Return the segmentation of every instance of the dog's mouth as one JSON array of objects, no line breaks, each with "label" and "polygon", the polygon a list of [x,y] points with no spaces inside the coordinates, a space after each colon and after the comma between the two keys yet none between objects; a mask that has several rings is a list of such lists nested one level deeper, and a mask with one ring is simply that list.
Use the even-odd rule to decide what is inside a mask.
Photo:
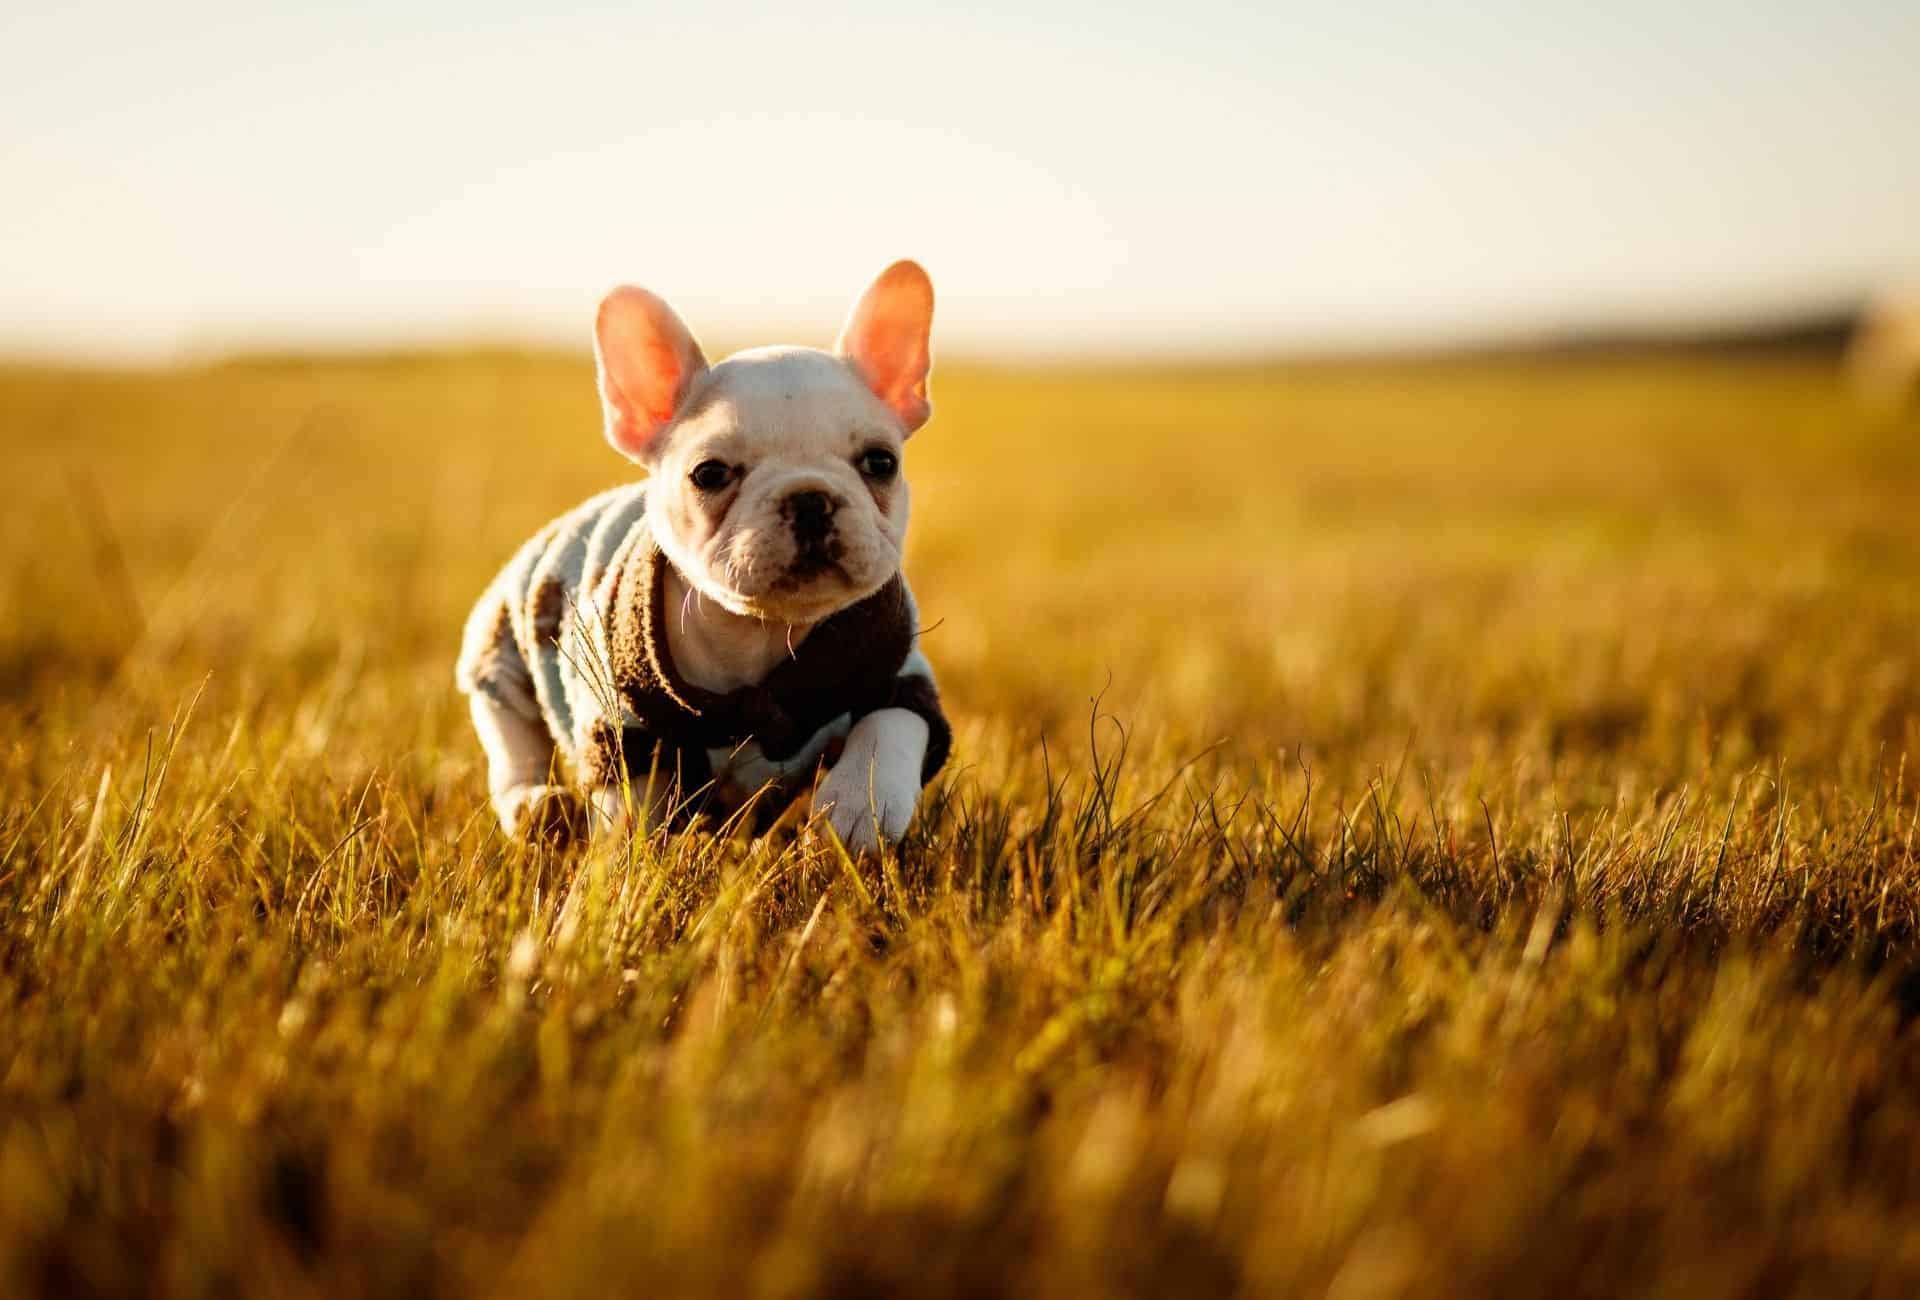
[{"label": "dog's mouth", "polygon": [[833,577],[848,586],[854,585],[852,577],[843,564],[845,547],[837,538],[806,542],[773,585],[773,590],[784,593],[792,593],[814,585],[824,578]]}]

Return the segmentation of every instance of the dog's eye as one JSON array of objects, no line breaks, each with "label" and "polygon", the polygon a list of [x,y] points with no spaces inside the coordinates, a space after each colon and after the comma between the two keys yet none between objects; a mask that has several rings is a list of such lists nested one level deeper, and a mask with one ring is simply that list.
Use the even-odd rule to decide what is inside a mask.
[{"label": "dog's eye", "polygon": [[885,482],[891,480],[897,472],[898,464],[897,456],[893,452],[880,448],[875,448],[862,453],[856,463],[861,473],[868,478],[877,482]]},{"label": "dog's eye", "polygon": [[696,465],[690,475],[690,480],[697,489],[708,492],[717,491],[725,487],[732,481],[734,474],[733,468],[725,462],[715,459],[709,459]]}]

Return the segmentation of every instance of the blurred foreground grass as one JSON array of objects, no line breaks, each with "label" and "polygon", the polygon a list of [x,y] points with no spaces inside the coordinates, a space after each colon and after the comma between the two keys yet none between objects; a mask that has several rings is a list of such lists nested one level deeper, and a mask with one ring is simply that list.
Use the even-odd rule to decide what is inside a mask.
[{"label": "blurred foreground grass", "polygon": [[465,607],[517,540],[625,469],[599,442],[589,366],[574,358],[463,356],[245,363],[153,374],[0,370],[9,498],[0,543],[0,1294],[1094,1294],[1915,1294],[1920,1277],[1920,862],[1915,862],[1920,701],[1920,423],[1868,424],[1813,364],[1655,361],[1130,371],[941,371],[935,421],[908,449],[917,507],[909,562],[958,736],[958,755],[898,859],[855,876],[825,852],[691,838],[557,860],[498,840],[450,665]]}]

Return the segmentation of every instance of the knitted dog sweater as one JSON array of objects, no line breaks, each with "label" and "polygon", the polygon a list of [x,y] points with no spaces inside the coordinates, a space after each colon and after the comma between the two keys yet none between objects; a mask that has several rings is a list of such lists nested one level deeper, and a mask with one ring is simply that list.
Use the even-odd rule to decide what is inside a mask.
[{"label": "knitted dog sweater", "polygon": [[603,493],[546,526],[521,548],[487,589],[468,621],[456,673],[458,685],[544,724],[575,783],[589,789],[629,777],[638,783],[667,778],[677,782],[683,804],[722,814],[767,784],[789,785],[809,773],[832,742],[863,715],[888,706],[907,709],[926,720],[930,733],[921,782],[932,779],[950,753],[951,735],[926,658],[919,652],[917,611],[905,579],[897,573],[881,590],[823,620],[761,682],[729,692],[711,692],[686,680],[673,663],[666,636],[666,560],[646,521],[643,483]]}]

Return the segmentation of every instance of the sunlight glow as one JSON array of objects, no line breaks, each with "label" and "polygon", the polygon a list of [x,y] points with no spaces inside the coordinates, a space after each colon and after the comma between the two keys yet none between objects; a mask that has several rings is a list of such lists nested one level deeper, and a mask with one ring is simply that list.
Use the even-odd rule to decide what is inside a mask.
[{"label": "sunlight glow", "polygon": [[1490,5],[1451,15],[1403,0],[1366,7],[1193,4],[1153,14],[1085,3],[977,8],[851,4],[829,12],[585,5],[530,19],[489,4],[352,5],[278,13],[212,0],[161,8],[86,1],[0,18],[1,351],[163,356],[198,349],[487,337],[581,344],[598,293],[621,279],[655,287],[707,335],[827,337],[857,287],[892,257],[914,255],[935,273],[947,346],[1038,354],[1184,352],[1407,342],[1609,324],[1705,319],[1820,304],[1920,270],[1920,8],[1909,4]]}]

